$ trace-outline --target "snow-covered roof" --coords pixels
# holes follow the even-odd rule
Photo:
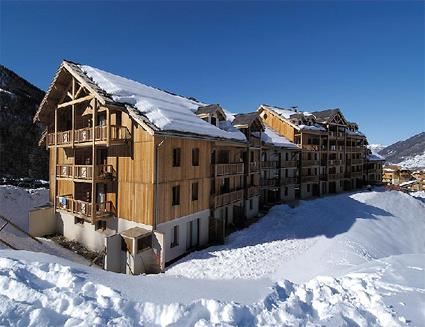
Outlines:
[[[371,153],[373,154],[368,154],[367,156],[367,160],[372,161],[384,161],[385,159],[384,157],[378,154],[375,154]]]
[[[296,126],[301,130],[320,131],[326,131],[326,129],[318,124],[310,125],[303,125],[304,124]]]
[[[77,65],[84,73],[88,77],[101,89],[105,92],[116,102],[129,105],[143,115],[155,126],[160,130],[165,131],[190,133],[205,136],[245,141],[246,139],[242,132],[234,130],[230,132],[225,129],[226,124],[223,124],[223,129],[215,126],[199,118],[195,113],[200,106],[205,106],[206,104],[195,100],[180,96],[155,88],[140,83],[87,65]]]
[[[407,181],[400,184],[400,188],[401,187],[417,183],[419,181],[415,180],[410,180],[412,181]]]
[[[295,149],[299,149],[298,146],[290,141],[285,137],[280,135],[270,127],[266,126],[264,131],[261,135],[261,140],[267,144],[268,144],[279,147]]]

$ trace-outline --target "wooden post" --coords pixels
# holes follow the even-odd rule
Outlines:
[[[57,124],[58,120],[57,115],[57,107],[55,107],[55,114],[54,123],[55,137],[54,156],[54,171],[53,196],[54,211],[56,211],[56,203],[57,183]]]
[[[72,148],[74,148],[74,137],[75,131],[74,133],[75,127],[75,104],[72,104],[71,108],[72,110],[72,127],[71,136],[72,144]],[[73,101],[75,98],[75,78],[73,78],[72,81],[72,93]],[[74,160],[75,160],[75,156],[74,155]],[[75,161],[74,162],[75,165]]]
[[[111,146],[110,145],[110,131],[111,127],[110,118],[110,110],[108,106],[106,109],[106,116],[107,120],[106,124],[107,128],[107,147]]]
[[[93,100],[93,105],[92,126],[92,187],[91,191],[92,213],[91,211],[92,219],[92,223],[94,223],[96,214],[96,180],[95,175],[96,161],[95,132],[96,127],[97,105],[97,100],[95,97]]]

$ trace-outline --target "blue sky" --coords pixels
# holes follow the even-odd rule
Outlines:
[[[371,143],[389,144],[425,130],[424,2],[418,2],[236,2],[125,2],[121,1],[93,2],[74,1],[16,2],[0,0],[1,20],[0,58],[2,63],[42,89],[46,90],[62,58],[90,65],[183,95],[192,96],[209,103],[219,103],[232,112],[253,111],[262,103],[284,106],[296,106],[309,111],[338,107],[342,109],[347,119],[358,122]]]

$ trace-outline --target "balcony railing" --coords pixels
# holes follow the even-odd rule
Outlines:
[[[312,151],[319,151],[320,146],[315,144],[303,144],[302,147],[303,150]]]
[[[286,161],[281,161],[281,166],[279,167],[284,168],[296,168],[298,165],[298,161],[296,160],[288,160]]]
[[[352,159],[351,162],[352,165],[361,164],[363,164],[363,159]]]
[[[335,160],[337,159],[333,160],[334,159],[330,160],[329,161],[329,166],[335,166],[340,165],[342,164],[342,160]]]
[[[89,221],[93,222],[97,219],[106,217],[114,214],[114,210],[113,205],[111,201],[107,201],[99,203],[95,203],[95,217],[92,216],[92,203],[80,200],[73,199],[70,195],[66,195],[62,196],[56,196],[56,209],[64,211],[69,212]]]
[[[249,186],[247,193],[247,197],[250,198],[256,196],[260,194],[260,188],[257,186],[251,186],[250,188]]]
[[[301,178],[301,182],[305,183],[306,182],[315,182],[319,181],[319,175],[311,175],[309,176],[302,176]]]
[[[261,168],[264,169],[276,169],[278,167],[279,163],[278,161],[261,161]]]
[[[306,167],[320,165],[320,161],[318,160],[302,160],[302,166]]]
[[[278,179],[274,178],[262,178],[261,177],[260,182],[261,187],[275,187],[279,185]]]
[[[227,205],[232,203],[237,202],[243,199],[243,196],[244,190],[238,190],[227,193],[218,195],[215,196],[214,201],[214,206],[215,208]]]
[[[362,177],[362,172],[351,172],[351,177],[356,177],[354,178]]]
[[[280,181],[280,185],[289,185],[296,184],[298,183],[297,178],[298,177],[282,177]]]
[[[260,167],[259,166],[259,162],[253,161],[255,162],[250,162],[249,165],[250,168],[250,172],[259,171]]]
[[[231,175],[242,174],[244,173],[244,164],[242,163],[228,163],[226,164],[215,164],[213,170],[214,168],[214,175],[217,176]]]
[[[336,173],[334,174],[328,174],[328,180],[334,180],[343,179],[344,177],[344,173]]]
[[[91,181],[93,178],[93,169],[92,165],[57,165],[57,178],[67,178],[71,179],[80,180]],[[95,165],[95,179],[104,181],[116,179],[116,172],[113,165]]]
[[[110,135],[110,141],[114,143],[125,141],[131,139],[131,135],[127,127],[123,126],[111,125],[109,129]],[[81,144],[93,141],[93,127],[88,127],[80,129],[74,131],[74,143]],[[106,142],[108,139],[108,126],[96,126],[94,130],[94,137],[96,141],[101,142]],[[72,130],[62,132],[57,132],[57,145],[72,145]],[[47,142],[48,146],[55,145],[55,133],[49,133],[47,136]]]

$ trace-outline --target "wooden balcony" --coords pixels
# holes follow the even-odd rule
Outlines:
[[[248,188],[247,193],[247,197],[250,198],[255,197],[253,196],[258,196],[260,193],[260,188],[257,186],[252,186]]]
[[[74,145],[90,145],[93,141],[93,135],[94,133],[94,138],[97,143],[107,144],[108,138],[108,126],[96,126],[94,132],[92,127],[88,127],[80,129],[74,131]],[[111,125],[109,128],[109,139],[112,144],[117,144],[124,143],[131,139],[131,135],[129,131],[126,126],[121,126]],[[70,129],[69,131],[59,132],[57,134],[57,146],[72,146],[72,132]],[[55,133],[49,133],[47,136],[47,146],[55,146]]]
[[[255,161],[254,162],[250,162],[249,166],[250,168],[250,172],[252,172],[259,171],[260,167],[260,163]]]
[[[260,162],[261,168],[262,169],[275,169],[279,166],[279,162],[277,161],[262,161]]]
[[[329,137],[336,138],[342,138],[344,137],[344,133],[343,132],[339,132],[329,131]]]
[[[320,147],[317,143],[317,145],[315,144],[303,144],[302,147],[303,150],[312,151],[319,151]]]
[[[260,186],[263,188],[273,187],[277,187],[279,184],[279,183],[278,179],[274,178],[261,178],[260,181]]]
[[[302,183],[313,182],[318,182],[319,180],[319,175],[312,175],[308,176],[301,176],[301,181]]]
[[[333,174],[328,174],[328,180],[337,180],[345,178],[344,173],[337,173]]]
[[[338,160],[334,159],[336,160],[329,160],[328,162],[330,167],[331,166],[335,166],[342,165],[343,161],[342,160]]]
[[[316,166],[320,165],[320,161],[318,160],[302,160],[302,166],[305,167]]]
[[[298,164],[298,161],[296,160],[290,160],[286,161],[282,161],[280,167],[283,168],[297,168]]]
[[[361,172],[351,172],[351,177],[355,178],[359,178],[363,176],[361,175],[364,174],[360,171]]]
[[[92,207],[93,209],[92,203],[80,200],[73,199],[71,195],[66,195],[62,196],[56,196],[56,209],[62,211],[68,212],[86,220],[93,223],[98,219],[106,218],[114,214],[115,210],[111,201],[107,201],[100,203],[95,203],[95,209],[94,218],[93,216]]]
[[[231,192],[218,195],[217,194],[214,198],[214,208],[216,208],[240,201],[243,199],[244,190],[236,190]]]
[[[91,182],[93,179],[93,165],[57,165],[57,177],[60,178],[72,179],[78,181],[84,181]],[[94,177],[95,181],[113,181],[116,177],[116,171],[112,165],[96,165]]]
[[[214,176],[219,176],[232,175],[243,174],[244,172],[244,163],[227,163],[225,164],[216,164],[213,166]]]
[[[280,185],[289,185],[298,184],[298,180],[297,177],[282,177],[280,181]]]
[[[351,162],[352,166],[353,165],[363,164],[363,159],[352,159]]]

